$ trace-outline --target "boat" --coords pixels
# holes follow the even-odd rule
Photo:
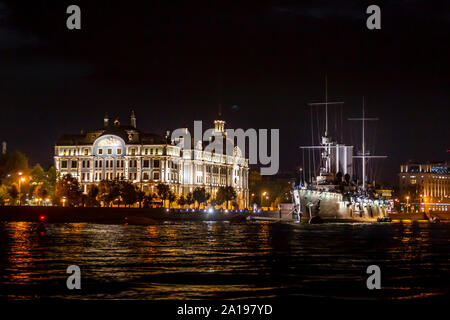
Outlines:
[[[293,212],[294,218],[309,223],[336,222],[389,222],[389,213],[393,207],[393,201],[377,194],[374,187],[366,184],[366,160],[387,157],[383,156],[376,156],[370,155],[365,146],[365,122],[379,119],[366,117],[364,107],[364,97],[362,105],[362,117],[349,119],[362,121],[362,140],[361,151],[358,155],[353,154],[354,147],[336,142],[331,136],[328,129],[328,106],[343,104],[343,102],[335,101],[329,102],[327,95],[327,80],[325,86],[325,102],[310,103],[309,106],[325,107],[325,129],[321,136],[319,145],[302,146],[303,156],[305,151],[309,152],[308,159],[313,151],[320,151],[320,163],[318,171],[314,170],[314,175],[309,170],[310,176],[309,182],[305,174],[305,170],[301,169],[303,175],[293,184],[292,195],[294,207]],[[353,160],[359,158],[362,162],[361,183],[355,179]]]

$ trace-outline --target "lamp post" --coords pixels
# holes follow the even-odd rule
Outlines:
[[[268,197],[266,197],[267,193],[265,190],[262,194],[261,199],[261,207],[263,207],[264,196],[267,200]]]
[[[21,186],[22,182],[26,181],[25,180],[24,176],[23,178],[22,175],[23,173],[22,172],[18,172],[19,179],[18,180],[18,185],[19,189],[18,187],[19,199],[19,205],[21,205]]]
[[[409,210],[409,196],[406,196],[406,197],[407,203],[406,201],[407,213]]]

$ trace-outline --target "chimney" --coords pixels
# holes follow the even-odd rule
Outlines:
[[[135,128],[136,128],[136,118],[134,112],[135,111],[132,111],[131,116],[131,126]]]
[[[7,145],[6,141],[3,141],[2,144],[2,154],[6,154],[7,149]]]
[[[109,118],[107,113],[105,113],[104,120],[104,125],[106,128],[109,124]]]

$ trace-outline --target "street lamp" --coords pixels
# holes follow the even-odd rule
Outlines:
[[[265,191],[262,193],[261,201],[261,205],[263,208],[263,201],[264,197],[267,199],[269,198],[267,197],[265,197],[268,193]]]
[[[21,205],[21,182],[22,184],[25,180],[25,178],[24,177],[20,177],[18,181],[19,191],[18,189],[19,195],[19,205]],[[22,174],[22,172],[18,172],[18,175],[21,176]]]

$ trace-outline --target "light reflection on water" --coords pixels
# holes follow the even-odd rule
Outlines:
[[[450,224],[413,223],[409,224],[336,224],[314,225],[283,224],[263,222],[235,224],[224,222],[164,222],[148,226],[114,225],[83,223],[48,224],[46,234],[40,237],[36,223],[22,222],[0,222],[1,253],[0,296],[12,299],[54,298],[99,299],[222,299],[287,296],[332,297],[346,299],[421,299],[431,296],[449,296],[450,280],[450,259],[449,248]],[[380,265],[382,272],[382,290],[370,291],[366,288],[366,267],[372,264]],[[70,292],[66,287],[66,268],[73,264],[80,266],[82,273],[82,290]]]

